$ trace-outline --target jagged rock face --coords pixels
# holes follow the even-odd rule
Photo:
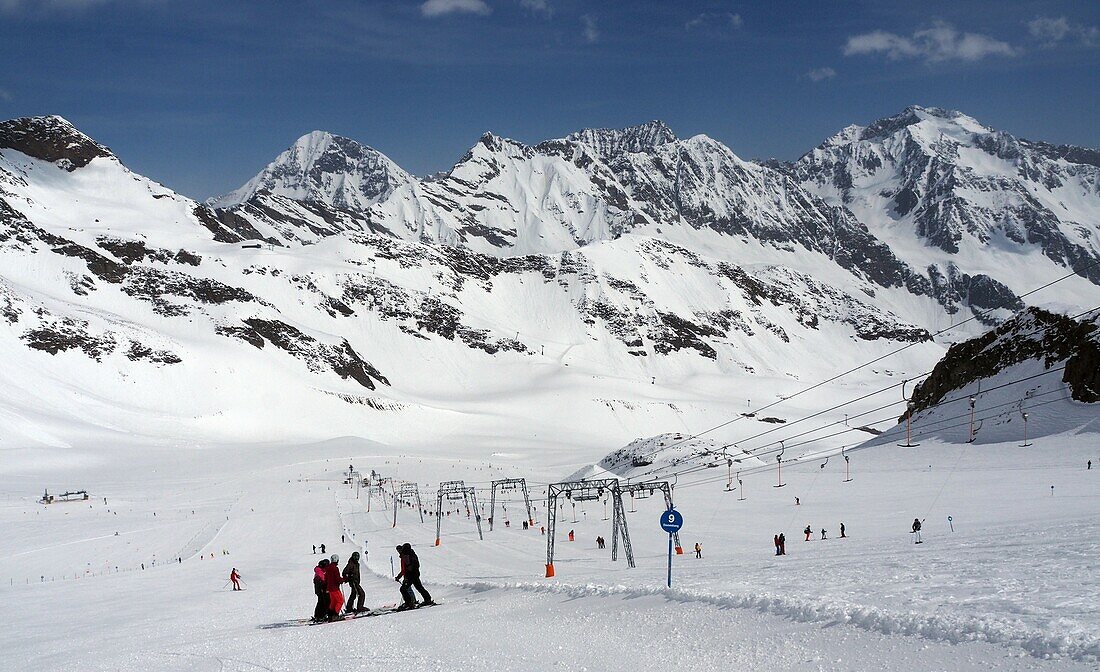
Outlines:
[[[390,195],[398,187],[413,182],[414,178],[379,151],[346,138],[319,131],[315,131],[300,138],[255,177],[237,190],[210,200],[209,205],[218,208],[227,208],[244,203],[258,194],[270,194],[337,208],[361,212]]]
[[[676,141],[677,137],[667,125],[660,121],[655,120],[647,123],[622,129],[601,128],[597,129],[585,129],[568,135],[566,139],[584,144],[593,149],[598,156],[606,160],[627,153],[645,152],[653,150],[662,145]]]
[[[1077,320],[1032,307],[978,337],[953,345],[927,378],[916,387],[913,393],[914,412],[920,412],[941,401],[950,393],[977,381],[993,377],[999,372],[1029,360],[1039,361],[1047,369],[1062,364],[1066,367],[1061,378],[1068,386],[1073,399],[1089,403],[1100,401],[1100,312],[1095,311]]]
[[[951,255],[979,253],[990,247],[1022,253],[1035,249],[1060,266],[1077,269],[1100,259],[1100,155],[1095,150],[1028,141],[986,127],[960,112],[915,106],[865,127],[850,126],[789,166],[789,171],[804,187],[833,204],[847,207],[877,235],[899,227],[921,242]],[[1100,285],[1100,265],[1093,265],[1080,274]]]
[[[31,157],[56,164],[66,170],[71,171],[85,166],[94,158],[111,156],[110,151],[73,127],[68,121],[58,116],[26,117],[0,122],[0,149],[13,149]]]

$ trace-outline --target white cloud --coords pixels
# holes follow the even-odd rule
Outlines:
[[[493,10],[482,0],[428,0],[420,5],[421,14],[426,17],[432,18],[451,14],[464,13],[482,15],[488,15]]]
[[[600,35],[597,24],[596,19],[590,15],[585,14],[580,17],[583,26],[583,30],[582,34],[586,42],[590,43],[594,43],[598,41]]]
[[[1067,40],[1073,40],[1084,46],[1100,46],[1100,28],[1071,23],[1065,16],[1060,17],[1038,17],[1027,24],[1030,35],[1045,47],[1053,47]]]
[[[743,18],[738,14],[724,12],[722,13],[702,13],[685,23],[685,30],[691,30],[697,28],[704,27],[727,28],[737,30],[743,26]]]
[[[1007,43],[982,34],[961,32],[949,23],[937,22],[929,28],[915,32],[909,37],[879,30],[849,37],[842,51],[846,55],[884,54],[890,59],[921,58],[928,62],[939,62],[951,60],[976,61],[991,56],[1013,56],[1020,52]]]
[[[818,82],[835,77],[837,73],[832,67],[823,67],[812,69],[804,75],[813,82]]]
[[[11,93],[5,89],[0,88],[0,100],[9,101],[13,100],[13,97]]]
[[[519,0],[520,6],[534,13],[542,13],[549,16],[554,12],[549,0]]]

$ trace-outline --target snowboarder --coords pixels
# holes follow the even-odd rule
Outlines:
[[[365,594],[361,586],[361,577],[358,552],[353,552],[343,570],[342,575],[343,581],[349,585],[350,593],[345,608],[345,613],[360,613],[365,611],[363,604],[365,598]],[[356,606],[356,600],[358,597],[358,606]]]
[[[840,538],[846,538],[845,526],[843,522],[841,522],[839,527],[840,531]]]
[[[240,576],[235,567],[231,569],[230,580],[233,585],[233,590],[235,591],[242,590],[239,583],[240,579]]]
[[[313,618],[313,622],[319,622],[325,620],[330,604],[330,598],[325,586],[325,569],[329,563],[329,559],[322,559],[314,569],[314,577],[313,581],[317,602]]]
[[[701,552],[702,554],[702,547],[700,543],[696,541],[694,548],[697,560],[702,558]]]
[[[340,586],[343,581],[340,571],[339,564],[339,556],[335,554],[331,556],[329,564],[325,568],[324,578],[325,582],[325,588],[329,596],[330,601],[327,615],[329,620],[338,620],[344,604],[344,599]]]
[[[779,535],[779,545],[780,555],[785,555],[785,534],[781,532]]]
[[[823,540],[827,539],[827,536],[825,528],[822,528],[821,533],[821,540]]]
[[[408,542],[400,546],[396,547],[401,559],[401,572],[395,577],[395,581],[402,581],[402,594],[405,600],[402,606],[398,610],[408,609],[433,604],[431,596],[423,586],[420,579],[420,565],[418,557]],[[422,597],[422,601],[418,606],[412,591],[414,587]]]
[[[919,519],[915,518],[912,525],[912,533],[914,536],[914,543],[918,544],[922,543],[920,531],[921,531],[922,523]]]
[[[812,534],[812,530],[810,525],[808,524],[804,530],[805,537],[805,541],[810,541],[810,538]]]
[[[776,534],[772,536],[775,549],[775,555],[778,556],[780,555],[780,547],[779,536],[780,535]]]

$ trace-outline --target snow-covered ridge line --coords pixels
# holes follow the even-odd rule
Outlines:
[[[941,642],[958,643],[977,641],[1018,647],[1037,659],[1066,658],[1083,662],[1100,661],[1100,639],[1082,634],[1041,632],[1003,618],[963,618],[937,614],[922,614],[895,612],[869,606],[855,605],[831,598],[806,599],[763,591],[739,594],[727,593],[709,593],[688,589],[656,587],[634,587],[622,585],[517,582],[461,581],[444,584],[479,592],[494,590],[515,590],[580,597],[628,597],[664,596],[671,601],[710,605],[722,608],[748,609],[786,617],[796,621],[833,624],[840,623],[890,635],[910,635]]]

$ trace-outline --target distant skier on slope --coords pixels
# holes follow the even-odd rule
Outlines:
[[[702,547],[700,543],[698,542],[697,541],[694,548],[697,560],[702,558],[701,552],[702,554]]]
[[[805,537],[805,541],[810,541],[810,538],[812,534],[812,529],[810,525],[808,524],[804,530]]]
[[[344,598],[340,586],[343,581],[340,571],[339,564],[339,556],[335,554],[331,556],[329,564],[325,568],[325,588],[330,598],[330,602],[327,616],[329,620],[336,620],[340,618],[340,614],[344,604]]]
[[[363,604],[365,598],[365,594],[361,586],[361,577],[358,552],[353,552],[343,570],[342,575],[343,580],[349,585],[350,592],[345,609],[345,613],[360,613],[365,611]],[[356,601],[358,597],[358,605],[356,608]]]
[[[843,522],[841,522],[839,527],[840,531],[840,538],[846,538],[846,530],[845,526]]]
[[[823,540],[827,539],[827,533],[825,528],[821,528],[821,540]]]
[[[785,533],[781,532],[779,535],[779,547],[780,555],[786,555],[785,548]]]
[[[922,523],[919,519],[915,518],[912,525],[912,533],[914,536],[914,543],[918,544],[922,543],[921,535],[921,531]]]
[[[773,537],[773,541],[775,549],[775,555],[777,556],[781,555],[780,550],[779,534],[775,534]]]
[[[418,557],[408,542],[400,546],[396,547],[401,559],[401,572],[395,577],[395,581],[402,581],[402,595],[405,601],[397,610],[410,609],[434,603],[431,596],[423,586],[420,579],[420,565]],[[424,600],[419,604],[416,603],[412,588],[416,588]]]
[[[233,585],[233,590],[236,591],[242,590],[239,583],[241,577],[240,576],[235,567],[231,570],[230,579]]]
[[[314,576],[313,581],[315,593],[317,601],[313,618],[313,622],[321,622],[326,618],[331,600],[326,589],[325,578],[325,569],[329,563],[329,559],[322,559],[314,569]]]

